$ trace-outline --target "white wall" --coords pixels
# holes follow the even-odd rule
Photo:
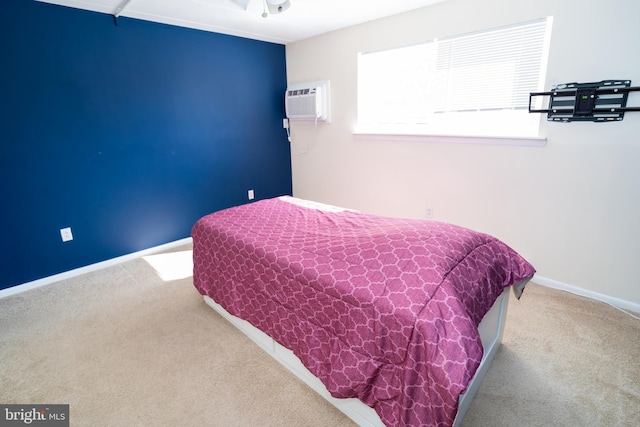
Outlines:
[[[287,46],[287,75],[290,83],[330,79],[332,91],[332,123],[324,124],[292,123],[293,195],[385,215],[424,218],[427,207],[433,207],[434,219],[455,223],[497,236],[525,256],[549,282],[576,287],[587,294],[607,296],[640,307],[640,179],[640,112],[627,113],[622,123],[560,123],[541,121],[541,135],[548,139],[545,147],[525,147],[354,139],[352,132],[356,119],[356,89],[357,53],[474,31],[552,15],[554,19],[546,88],[555,83],[598,81],[608,79],[631,79],[633,85],[640,86],[640,4],[637,0],[450,0],[426,8],[316,37]],[[640,96],[632,95],[630,105],[640,105]]]

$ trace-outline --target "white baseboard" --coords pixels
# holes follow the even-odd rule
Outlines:
[[[8,288],[0,290],[0,298],[6,297],[53,283],[112,266],[138,258],[167,250],[187,244],[192,243],[192,238],[188,237],[177,241],[171,242],[133,253],[114,258],[54,275]]]
[[[192,237],[186,238],[140,251],[111,259],[40,279],[0,290],[0,298],[6,297],[43,286],[56,282],[129,261],[133,259],[167,250],[187,244],[192,243]],[[565,291],[609,304],[622,309],[640,313],[640,304],[599,293],[565,283],[536,274],[532,281],[540,285]]]
[[[640,314],[640,304],[614,297],[592,291],[572,285],[561,282],[535,274],[532,281],[540,285],[565,291],[578,295],[606,303],[615,307],[635,312]]]

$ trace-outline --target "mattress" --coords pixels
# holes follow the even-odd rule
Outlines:
[[[452,425],[456,415],[459,395],[466,390],[482,359],[483,351],[477,327],[484,315],[505,288],[533,276],[535,270],[525,259],[495,237],[450,224],[432,221],[389,218],[315,204],[286,196],[256,202],[212,213],[198,220],[192,230],[194,250],[194,284],[200,293],[211,298],[231,314],[246,320],[293,352],[336,398],[356,398],[373,408],[386,425]]]

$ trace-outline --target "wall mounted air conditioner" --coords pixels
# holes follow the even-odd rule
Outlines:
[[[330,85],[328,80],[304,83],[292,84],[287,87],[285,94],[285,106],[287,118],[294,121],[330,122]]]

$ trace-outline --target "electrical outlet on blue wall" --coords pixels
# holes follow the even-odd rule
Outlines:
[[[73,240],[73,235],[70,227],[68,227],[60,229],[60,232],[61,238],[63,242],[67,242]]]

